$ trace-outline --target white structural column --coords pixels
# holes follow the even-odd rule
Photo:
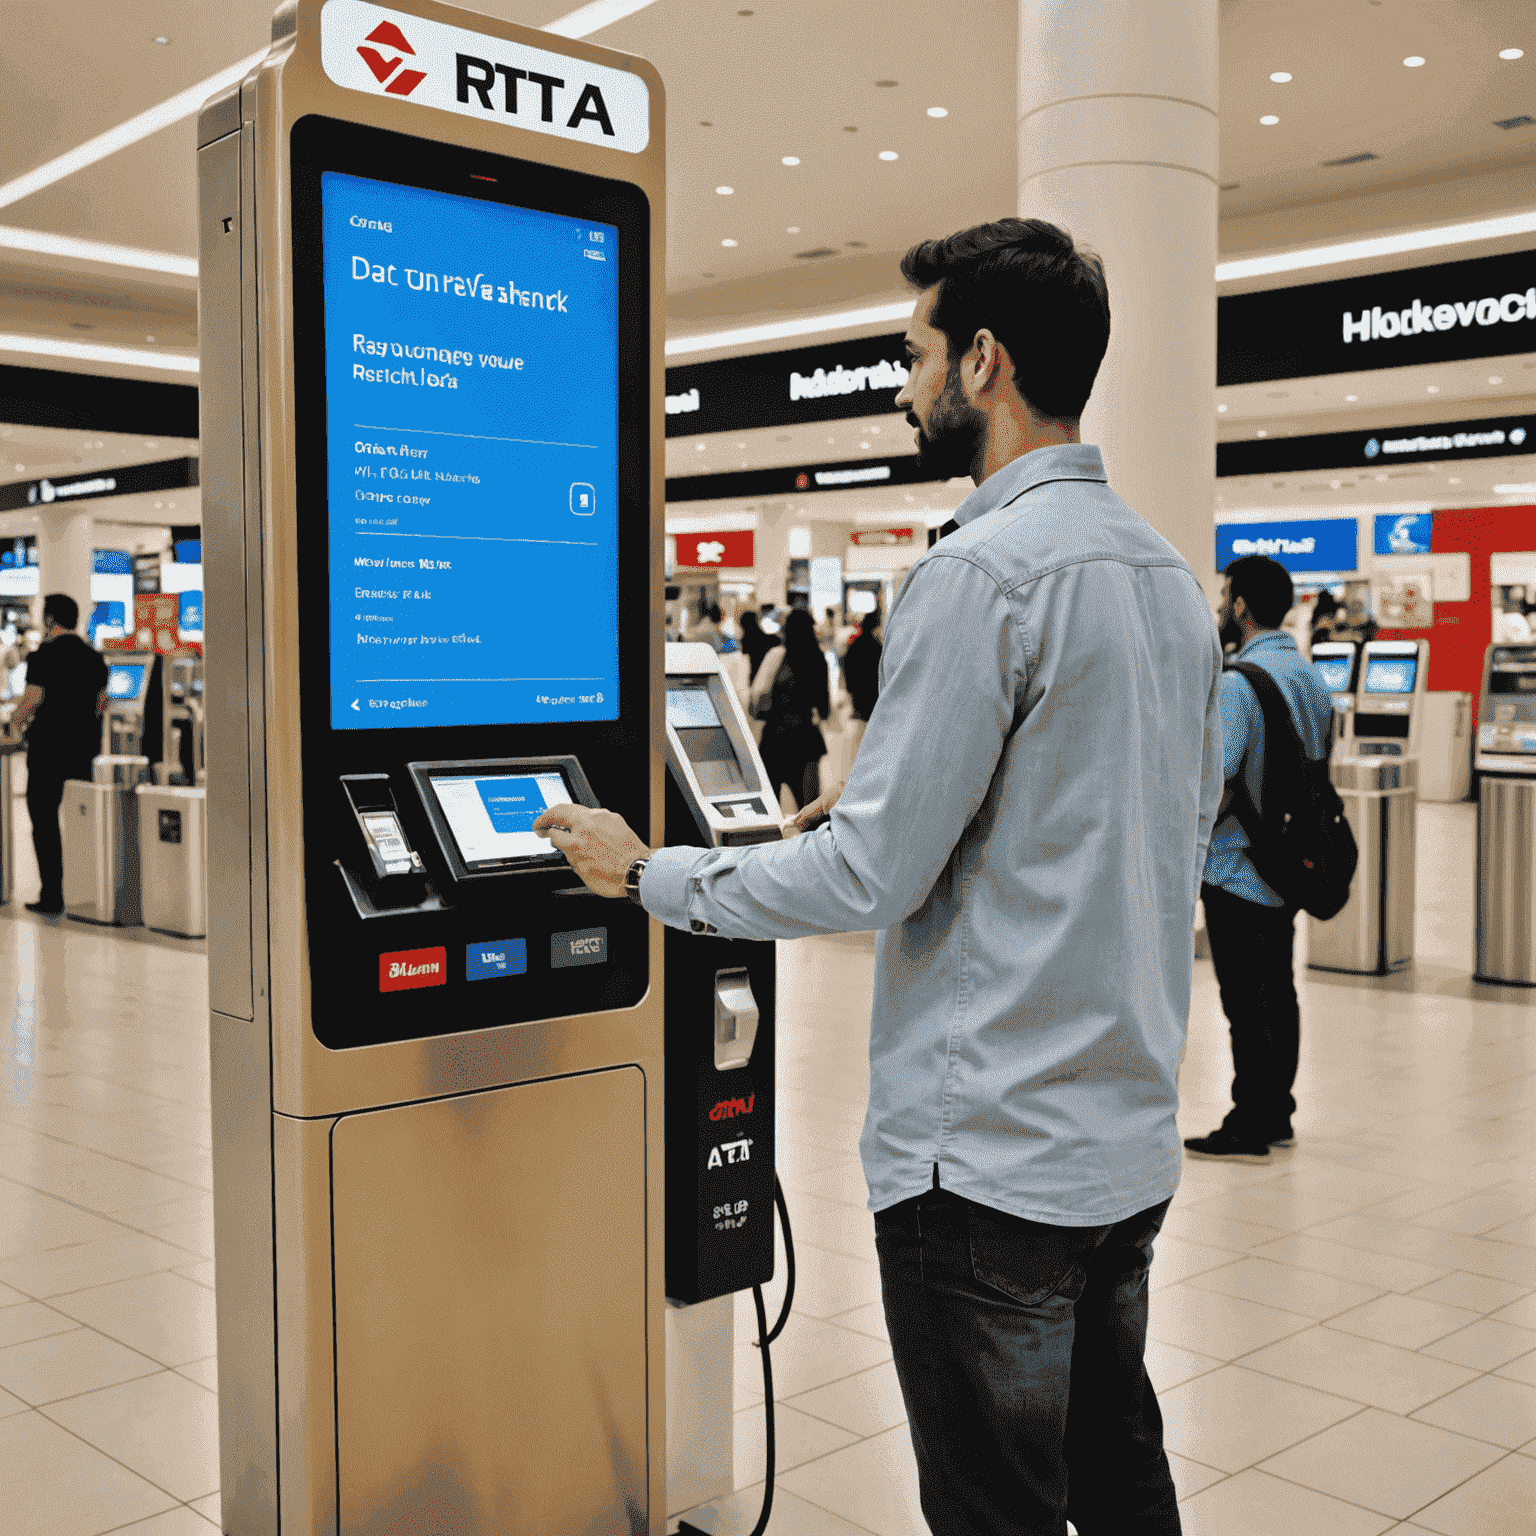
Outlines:
[[[62,592],[74,598],[79,606],[82,634],[92,612],[90,592],[94,563],[93,517],[77,508],[53,506],[38,511],[38,551],[43,593]]]
[[[1112,487],[1182,552],[1210,592],[1213,584],[1218,156],[1218,0],[1020,0],[1018,171],[1019,214],[1061,224],[1105,261],[1112,316],[1111,343],[1083,420],[1083,440],[1102,446]]]

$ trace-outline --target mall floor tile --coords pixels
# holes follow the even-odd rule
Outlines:
[[[1474,807],[1420,806],[1417,964],[1394,978],[1355,978],[1305,969],[1307,920],[1298,925],[1298,983],[1304,1021],[1295,1146],[1257,1167],[1190,1162],[1154,1256],[1148,1369],[1162,1398],[1171,1463],[1188,1536],[1508,1535],[1536,1503],[1536,992],[1470,981]],[[15,901],[0,918],[0,1465],[27,1471],[5,1481],[6,1536],[192,1536],[218,1526],[205,959],[201,944],[33,919]],[[873,936],[849,935],[780,946],[780,1172],[796,1227],[797,1287],[793,1318],[774,1350],[781,1455],[772,1531],[791,1536],[922,1536],[915,1467],[884,1321],[858,1141],[865,1101]],[[688,1517],[713,1536],[746,1536],[761,1505],[761,1368],[750,1296],[736,1306],[737,1489]],[[1181,1089],[1183,1134],[1208,1132],[1227,1110],[1231,1055],[1209,962],[1197,962]],[[33,895],[21,808],[17,898]],[[782,1296],[783,1248],[766,1299],[772,1317]]]

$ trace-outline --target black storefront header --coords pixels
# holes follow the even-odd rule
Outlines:
[[[1352,431],[1218,443],[1216,476],[1223,477],[1332,469],[1387,470],[1398,464],[1517,455],[1536,452],[1536,415],[1400,427],[1357,429]]]
[[[1536,350],[1536,252],[1521,252],[1218,298],[1218,386],[1496,357]]]
[[[193,456],[59,477],[0,485],[0,511],[52,505],[146,492],[177,490],[197,486],[199,482],[199,460]]]
[[[926,483],[942,478],[923,471],[915,454],[879,460],[856,460],[828,464],[751,470],[669,478],[666,483],[666,502],[671,503],[737,498],[787,496],[829,491]]]

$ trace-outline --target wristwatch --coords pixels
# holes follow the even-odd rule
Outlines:
[[[624,887],[626,896],[637,905],[641,905],[640,888],[641,877],[649,859],[649,855],[635,859],[629,866],[624,877]]]

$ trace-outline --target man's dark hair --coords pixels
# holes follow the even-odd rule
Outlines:
[[[1069,233],[1043,220],[1006,218],[913,246],[900,261],[904,278],[917,289],[939,288],[930,321],[947,338],[949,367],[953,374],[981,328],[990,329],[1014,363],[1014,386],[1036,416],[1065,423],[1080,418],[1106,350],[1110,332],[1110,309],[1102,261],[1096,254],[1076,246]]]
[[[45,597],[43,607],[43,617],[45,625],[50,618],[66,630],[75,630],[79,619],[79,608],[77,602],[65,593],[52,593]]]
[[[1230,601],[1234,603],[1239,596],[1243,598],[1253,622],[1263,628],[1279,628],[1294,602],[1294,589],[1291,575],[1279,563],[1267,557],[1255,555],[1235,559],[1225,568]]]

